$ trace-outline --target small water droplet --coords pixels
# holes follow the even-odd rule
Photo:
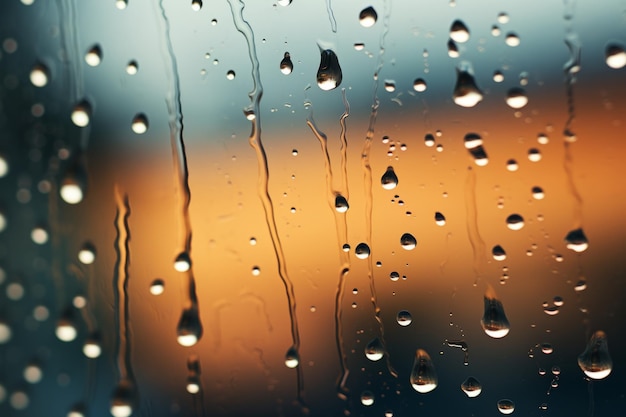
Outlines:
[[[9,341],[10,341],[12,336],[12,332],[11,328],[8,323],[4,320],[0,318],[0,345],[5,344]]]
[[[587,238],[584,233],[582,228],[578,228],[570,231],[565,237],[566,247],[572,251],[580,253],[586,251],[589,245]]]
[[[400,277],[400,274],[398,272],[394,271],[390,273],[390,277],[391,281],[398,281]]]
[[[412,250],[416,247],[417,243],[416,239],[415,238],[412,234],[408,233],[405,233],[401,236],[400,241],[401,245],[403,249],[408,250]]]
[[[357,258],[362,259],[367,259],[370,255],[370,248],[366,243],[362,242],[357,245],[355,249],[355,254]]]
[[[497,245],[492,248],[492,255],[494,260],[499,261],[504,261],[506,258],[506,253],[502,246],[498,245]]]
[[[479,396],[482,391],[482,386],[480,382],[474,377],[470,376],[461,384],[461,389],[468,397],[473,398]]]
[[[488,164],[488,157],[484,148],[482,145],[483,143],[481,136],[475,133],[467,133],[464,138],[464,144],[466,148],[474,159],[475,164],[479,166],[484,166]]]
[[[576,292],[580,292],[584,291],[587,287],[586,280],[584,279],[580,279],[576,284],[574,288]]]
[[[126,67],[126,73],[129,75],[133,75],[137,74],[138,70],[138,64],[137,62],[133,60],[128,63]]]
[[[174,262],[174,269],[179,272],[185,272],[189,270],[191,266],[191,260],[188,253],[186,252],[181,252],[176,258]]]
[[[64,342],[70,342],[74,340],[77,335],[77,330],[75,326],[72,313],[70,309],[66,309],[62,314],[56,325],[55,333],[58,339]]]
[[[447,44],[448,54],[449,58],[458,58],[460,55],[458,48],[455,42],[451,39],[450,38]]]
[[[150,286],[150,293],[153,295],[162,295],[165,289],[165,284],[163,280],[161,279],[157,279],[153,280]]]
[[[360,51],[364,49],[365,46],[364,43],[362,43],[358,42],[353,44],[354,48],[356,51]]]
[[[507,226],[510,230],[516,230],[514,231],[521,230],[524,226],[524,220],[522,216],[518,214],[512,214],[508,216],[506,220]]]
[[[134,133],[139,134],[144,134],[148,129],[149,125],[148,120],[146,115],[142,113],[137,113],[134,117],[131,124],[131,128]]]
[[[506,102],[508,106],[514,109],[518,109],[522,108],[528,104],[528,98],[524,89],[518,87],[514,87],[509,89],[507,93]]]
[[[115,4],[117,9],[120,10],[124,10],[127,6],[128,0],[116,0],[116,2]]]
[[[453,99],[456,104],[462,107],[475,107],[483,98],[483,93],[478,87],[474,78],[472,68],[470,63],[464,60],[457,68],[457,79],[453,94]]]
[[[282,74],[287,75],[291,74],[293,70],[293,64],[290,58],[290,54],[289,52],[285,52],[283,58],[280,63],[280,70]]]
[[[231,70],[228,70],[226,74],[226,78],[229,80],[234,80],[236,76],[235,71]]]
[[[598,330],[591,337],[584,352],[578,357],[578,364],[581,369],[589,378],[597,380],[606,378],[611,373],[613,364],[608,349],[607,337],[604,331]]]
[[[329,49],[321,50],[320,64],[317,73],[317,85],[323,90],[327,91],[335,89],[341,84],[342,78],[342,71],[337,56],[334,51]]]
[[[285,358],[285,364],[287,367],[292,369],[297,367],[299,364],[299,355],[297,350],[295,346],[291,346],[286,353]]]
[[[428,353],[422,349],[417,349],[413,366],[410,378],[411,385],[416,392],[424,394],[431,392],[437,387],[438,381],[434,365]]]
[[[454,41],[459,43],[463,43],[468,41],[470,37],[469,29],[466,26],[461,20],[455,20],[452,24],[450,28],[450,38]]]
[[[374,394],[370,391],[366,391],[368,390],[362,392],[360,397],[361,401],[361,403],[365,406],[370,406],[374,404],[375,399]]]
[[[100,338],[98,334],[91,334],[85,341],[83,345],[83,349],[82,349],[84,356],[91,359],[95,359],[100,356],[102,352],[102,348]]]
[[[202,9],[203,4],[202,0],[192,0],[191,5],[192,10],[194,11],[198,11]]]
[[[561,370],[560,367],[556,366],[553,366],[551,370],[551,371],[554,376],[557,376],[561,374]]]
[[[502,399],[497,402],[497,408],[500,413],[505,414],[509,414],[513,413],[515,409],[515,405],[514,402],[508,399]]]
[[[541,349],[542,353],[547,354],[552,354],[554,350],[552,345],[549,343],[542,343],[541,345]]]
[[[503,12],[502,12],[498,14],[497,19],[499,23],[504,24],[508,23],[509,21],[509,17],[507,13]]]
[[[382,175],[381,180],[381,184],[383,188],[387,190],[391,190],[395,188],[398,184],[398,178],[396,175],[392,166],[388,166],[385,173]]]
[[[417,78],[416,80],[415,78],[413,85],[413,89],[418,92],[422,92],[426,90],[427,89],[427,85],[425,81],[421,78]]]
[[[394,80],[386,80],[385,79],[384,84],[385,91],[390,92],[395,92],[396,88],[396,85]]]
[[[519,165],[518,165],[516,160],[514,159],[509,159],[507,162],[507,170],[511,172],[514,172],[518,170],[519,169]]]
[[[381,359],[384,355],[384,349],[380,339],[376,337],[369,342],[364,349],[365,355],[370,361],[377,361]]]
[[[340,213],[344,213],[348,211],[349,207],[349,205],[347,199],[341,195],[336,195],[335,200],[335,207],[336,211]]]
[[[446,224],[446,220],[445,216],[441,213],[440,212],[436,212],[435,215],[435,221],[436,225],[440,226],[444,226]]]
[[[605,51],[605,61],[607,65],[611,68],[616,69],[620,69],[626,66],[626,52],[624,46],[616,43],[611,43],[606,46]]]
[[[493,25],[491,29],[491,35],[495,37],[500,36],[501,32],[500,28],[496,25]]]
[[[101,62],[102,58],[102,52],[101,48],[99,44],[95,44],[88,50],[85,56],[85,61],[89,66],[94,67],[98,66]]]
[[[188,347],[195,345],[199,341],[202,336],[203,330],[200,320],[198,309],[192,307],[187,309],[183,310],[177,326],[177,341],[181,346]]]
[[[46,86],[49,80],[50,76],[50,72],[48,68],[45,64],[41,63],[37,63],[32,67],[30,74],[30,80],[33,85],[37,87],[42,87]]]
[[[71,119],[74,124],[79,127],[86,127],[90,123],[90,119],[92,110],[90,103],[86,100],[83,100],[74,106],[71,116]]]
[[[504,75],[501,71],[497,70],[496,70],[493,75],[493,81],[497,83],[500,83],[504,81]]]
[[[511,47],[516,47],[520,45],[521,41],[517,34],[513,33],[514,32],[510,32],[506,35],[505,42],[506,44]]]
[[[369,6],[361,11],[359,15],[359,21],[362,26],[367,28],[372,26],[376,23],[377,19],[377,13],[373,7]]]
[[[430,134],[426,134],[424,140],[426,146],[429,147],[433,147],[435,144],[435,139],[433,135],[429,133]]]
[[[412,321],[412,317],[409,311],[405,310],[400,310],[397,314],[396,320],[399,325],[405,327],[410,325]]]
[[[533,198],[537,200],[541,200],[545,198],[545,196],[544,192],[542,188],[538,186],[534,186],[531,190]]]

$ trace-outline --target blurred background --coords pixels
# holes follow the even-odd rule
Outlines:
[[[0,11],[0,416],[257,416],[394,416],[423,415],[494,416],[509,412],[526,416],[613,415],[626,408],[625,280],[626,208],[624,175],[626,106],[626,5],[623,1],[477,2],[441,0],[428,5],[405,1],[310,1],[4,0]],[[480,382],[481,394],[470,398],[460,387],[471,376]],[[579,360],[594,334],[603,336],[592,352]],[[429,359],[415,362],[418,348],[428,353]],[[505,337],[490,337],[490,326],[501,329]]]

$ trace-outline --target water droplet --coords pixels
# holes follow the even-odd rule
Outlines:
[[[584,291],[587,288],[586,281],[587,280],[581,279],[576,284],[574,288],[576,292],[580,292]]]
[[[188,271],[191,267],[191,260],[188,253],[186,252],[181,252],[176,258],[174,262],[174,269],[179,272],[184,272]]]
[[[361,401],[361,403],[365,406],[370,406],[374,404],[375,399],[374,394],[370,391],[366,391],[368,390],[362,392],[360,397]]]
[[[285,355],[285,365],[289,368],[293,368],[291,369],[298,367],[299,363],[299,355],[297,349],[293,346],[288,349],[288,350]]]
[[[423,394],[433,391],[437,386],[438,382],[437,377],[433,363],[428,353],[422,349],[417,349],[413,366],[410,378],[410,382],[414,390]]]
[[[541,349],[542,353],[547,354],[549,354],[553,353],[554,350],[551,344],[549,343],[542,343],[541,345]]]
[[[473,71],[470,63],[464,60],[457,68],[457,79],[453,94],[453,99],[456,104],[462,107],[475,107],[483,98],[483,94],[476,84],[473,74]]]
[[[198,310],[194,307],[183,310],[177,326],[177,341],[181,346],[188,347],[195,345],[199,341],[202,336],[203,330],[200,320]]]
[[[48,232],[44,226],[37,226],[31,230],[31,238],[34,243],[41,245],[45,244],[48,240],[49,236]]]
[[[509,21],[509,17],[507,13],[503,12],[502,12],[498,14],[497,19],[499,23],[504,24],[508,23]]]
[[[496,37],[500,35],[501,34],[501,30],[500,29],[497,25],[493,25],[491,29],[491,32],[492,36]]]
[[[128,0],[116,0],[116,8],[119,10],[124,10],[127,6]]]
[[[285,7],[290,5],[292,1],[293,0],[278,0],[277,3],[281,6]]]
[[[556,366],[553,366],[551,370],[551,371],[554,376],[557,376],[561,374],[561,370],[560,367]]]
[[[99,44],[95,44],[88,50],[85,56],[85,62],[90,66],[94,67],[98,66],[101,62],[102,58],[102,52],[101,48]]]
[[[461,384],[461,389],[468,397],[473,398],[479,396],[482,391],[482,386],[480,382],[474,377],[470,376]]]
[[[31,362],[24,368],[23,372],[23,376],[26,382],[33,384],[40,382],[43,377],[43,371],[40,365],[35,362]]]
[[[342,78],[342,71],[337,56],[334,51],[327,49],[321,51],[320,64],[317,73],[317,85],[323,90],[327,91],[335,89],[341,84]]]
[[[620,69],[626,66],[626,52],[624,46],[615,43],[611,43],[606,46],[605,51],[605,56],[606,64],[611,68],[616,69]]]
[[[159,295],[163,294],[165,285],[164,281],[161,279],[157,279],[153,280],[150,286],[150,293],[153,295]]]
[[[365,355],[370,361],[377,361],[381,359],[384,355],[384,349],[380,339],[376,337],[369,342],[364,349]]]
[[[566,247],[572,251],[580,253],[586,251],[589,245],[588,241],[584,233],[582,228],[578,228],[570,231],[565,237]]]
[[[455,42],[451,39],[450,38],[447,44],[448,54],[449,58],[457,58],[460,56],[458,48]]]
[[[499,412],[503,414],[510,414],[514,412],[515,407],[514,402],[508,399],[502,399],[497,402],[497,407]]]
[[[514,172],[518,170],[519,169],[519,165],[518,165],[516,160],[514,159],[509,159],[507,162],[507,170],[511,172]]]
[[[403,310],[402,310],[397,313],[397,318],[396,316],[397,323],[401,326],[408,326],[410,325],[412,321],[412,317],[409,311]]]
[[[358,42],[353,44],[354,48],[356,51],[360,51],[364,49],[365,46],[364,43]]]
[[[357,245],[355,249],[355,254],[357,258],[362,259],[367,259],[370,255],[370,249],[368,245],[366,243],[362,242]]]
[[[387,92],[394,92],[396,89],[396,85],[394,80],[385,80],[384,83],[384,87]]]
[[[80,262],[86,265],[92,264],[96,258],[96,253],[95,246],[89,242],[85,242],[82,246],[78,253],[78,258]]]
[[[134,75],[137,74],[138,70],[138,64],[137,62],[133,60],[128,63],[126,67],[126,73],[130,75]]]
[[[381,180],[382,187],[387,190],[391,190],[395,188],[398,184],[398,178],[396,175],[392,166],[388,166],[385,173],[382,175]]]
[[[141,113],[135,115],[132,121],[131,126],[132,131],[137,134],[143,134],[147,131],[149,126],[148,121],[148,120],[145,114]]]
[[[429,133],[430,134],[426,134],[424,139],[426,147],[431,147],[435,145],[435,139],[433,135]]]
[[[369,6],[361,11],[359,15],[359,21],[362,27],[371,27],[376,23],[377,19],[377,13],[373,7]]]
[[[606,378],[612,372],[612,361],[608,349],[607,338],[606,333],[600,330],[595,332],[589,341],[585,350],[578,358],[578,364],[581,369],[589,378],[598,380]]]
[[[541,200],[544,199],[545,195],[543,190],[541,187],[537,186],[531,188],[531,190],[533,198],[537,200]]]
[[[260,267],[256,266],[254,266],[251,271],[251,272],[253,276],[259,276],[261,272]]]
[[[348,200],[347,202],[346,198],[341,195],[336,195],[335,200],[335,207],[336,211],[340,213],[344,213],[348,211],[349,207]]]
[[[48,67],[42,63],[37,63],[32,67],[30,74],[30,80],[33,85],[37,87],[42,87],[46,86],[48,82],[50,77],[50,73]]]
[[[285,52],[283,58],[280,63],[280,71],[285,75],[290,75],[293,70],[293,64],[290,58],[290,54],[289,52]]]
[[[518,214],[512,214],[508,216],[506,220],[507,226],[510,230],[516,230],[514,231],[521,230],[524,226],[524,221],[523,217]]]
[[[502,303],[496,298],[496,294],[492,287],[489,284],[484,296],[484,313],[481,322],[481,326],[487,335],[493,338],[501,338],[506,336],[510,330],[510,325],[506,316]]]
[[[493,81],[497,83],[500,83],[504,81],[504,76],[502,72],[498,70],[496,70],[493,75]]]
[[[395,271],[394,271],[390,273],[390,277],[391,281],[398,281],[400,277],[399,273]]]
[[[347,244],[348,243],[342,245],[342,250],[345,252],[349,252],[351,247],[349,246],[351,245]]]
[[[102,354],[102,349],[100,339],[98,335],[92,334],[89,338],[85,340],[82,351],[84,355],[88,358],[93,359],[97,358]]]
[[[12,336],[12,332],[11,328],[8,323],[4,320],[0,318],[0,345],[5,344],[9,341],[10,341]]]
[[[479,166],[484,166],[488,164],[488,157],[484,148],[482,145],[483,141],[480,135],[473,133],[467,133],[464,138],[464,144],[466,148],[474,159],[475,164]]]
[[[9,400],[11,407],[17,410],[23,410],[27,408],[30,402],[30,398],[26,392],[19,390],[13,392],[10,396]]]
[[[506,35],[505,42],[508,46],[515,47],[519,46],[521,42],[521,41],[517,34],[511,32]]]
[[[55,333],[58,339],[64,342],[71,342],[76,338],[77,334],[77,330],[72,317],[71,310],[67,309],[69,310],[65,310],[61,317],[58,321],[56,326]]]
[[[441,213],[440,212],[436,212],[435,215],[435,221],[436,225],[440,226],[444,226],[446,224],[446,220],[445,216]]]
[[[498,245],[497,245],[492,248],[492,255],[495,261],[504,261],[506,258],[506,253],[502,246]]]
[[[135,391],[133,386],[129,380],[121,380],[118,384],[113,393],[111,398],[110,411],[113,417],[128,417],[132,415],[135,401]]]
[[[413,89],[418,92],[422,92],[426,90],[427,89],[427,85],[425,81],[421,78],[417,78],[416,80],[415,78],[413,85]]]
[[[79,127],[85,127],[90,124],[90,120],[92,109],[90,104],[87,100],[83,100],[74,106],[71,116],[71,119],[74,124]]]
[[[506,100],[507,105],[514,109],[518,109],[522,108],[528,104],[528,98],[524,89],[517,87],[515,87],[508,90]]]
[[[403,249],[408,250],[412,250],[416,247],[417,243],[416,239],[415,238],[412,234],[408,233],[405,233],[401,236],[400,241],[401,245]]]
[[[236,76],[235,72],[233,70],[229,70],[226,74],[226,78],[229,80],[234,80]]]
[[[193,395],[199,393],[201,388],[199,378],[195,375],[191,375],[187,377],[186,390],[189,393]]]
[[[201,9],[203,5],[202,0],[192,0],[191,5],[192,10],[197,11],[201,10]]]
[[[454,41],[459,43],[463,43],[468,41],[470,37],[469,29],[466,26],[461,20],[455,20],[452,24],[450,28],[450,38]]]

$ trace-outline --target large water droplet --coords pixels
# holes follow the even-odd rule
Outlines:
[[[528,98],[524,89],[517,87],[515,87],[508,90],[506,100],[507,105],[514,109],[518,109],[522,108],[528,104]]]
[[[416,80],[415,78],[413,85],[413,89],[418,92],[422,92],[426,90],[427,89],[427,85],[425,81],[421,78],[417,78]]]
[[[192,10],[197,11],[201,10],[203,4],[202,0],[192,0],[191,5]]]
[[[437,377],[433,363],[430,357],[426,351],[422,349],[417,349],[413,366],[410,378],[410,382],[413,389],[422,394],[430,392],[436,388],[438,383]]]
[[[402,248],[406,250],[412,250],[416,247],[417,243],[416,239],[413,235],[409,233],[406,233],[401,236],[400,241]]]
[[[480,166],[484,166],[488,164],[488,157],[484,148],[482,145],[483,141],[480,135],[473,133],[467,133],[464,138],[464,144],[473,158],[476,165]]]
[[[468,41],[470,37],[469,29],[466,26],[461,20],[455,20],[452,24],[450,28],[450,38],[454,41],[459,43],[463,43]]]
[[[453,99],[456,104],[462,107],[475,107],[483,98],[483,94],[476,84],[473,74],[473,71],[470,63],[464,60],[457,68],[457,79],[453,94]]]
[[[83,100],[75,105],[71,114],[71,119],[74,124],[79,127],[85,127],[90,124],[90,120],[92,109],[90,104],[87,100]]]
[[[524,226],[524,220],[522,216],[518,214],[512,214],[508,216],[506,220],[507,226],[510,230],[516,230],[514,231],[521,230]]]
[[[360,24],[364,27],[370,27],[374,25],[376,23],[377,19],[377,13],[373,7],[369,6],[361,11],[359,15],[359,20]]]
[[[362,259],[367,259],[370,255],[370,248],[366,243],[362,242],[357,245],[355,249],[355,254],[357,258]]]
[[[115,417],[128,417],[132,415],[135,401],[135,391],[133,385],[127,380],[122,380],[117,386],[112,394],[110,406],[110,413]]]
[[[579,253],[584,251],[589,247],[588,241],[584,233],[582,228],[578,228],[571,231],[565,236],[566,247],[571,250]]]
[[[149,126],[147,117],[144,113],[140,113],[136,115],[135,115],[132,121],[131,126],[132,131],[137,134],[143,134],[147,131]]]
[[[374,395],[371,391],[367,391],[367,390],[362,392],[360,397],[361,403],[365,406],[370,406],[374,404],[375,399]]]
[[[285,365],[289,368],[296,368],[299,364],[299,355],[297,350],[295,346],[291,346],[288,350],[285,355]]]
[[[347,199],[341,195],[336,195],[335,200],[335,207],[336,211],[340,213],[344,213],[349,209],[349,205]]]
[[[446,224],[446,220],[445,216],[441,213],[440,212],[436,212],[435,215],[435,221],[436,225],[440,226],[444,226]]]
[[[183,310],[177,326],[177,341],[182,346],[189,347],[196,344],[202,336],[203,330],[200,320],[198,310],[195,308],[190,308]]]
[[[399,325],[405,327],[410,325],[412,321],[412,317],[409,311],[405,310],[400,310],[397,314],[396,320]]]
[[[50,71],[46,65],[42,63],[37,63],[32,67],[30,74],[30,80],[33,85],[37,87],[44,87],[48,83],[50,75]]]
[[[474,377],[470,376],[461,384],[461,389],[467,396],[471,398],[476,397],[482,392],[482,386],[480,382]]]
[[[395,188],[398,184],[398,178],[396,175],[392,166],[388,166],[385,173],[382,175],[381,180],[381,184],[383,188],[387,190],[391,190]]]
[[[507,335],[510,330],[510,325],[506,316],[502,303],[496,298],[496,294],[492,287],[489,285],[484,296],[484,313],[481,322],[481,326],[487,335],[493,338],[501,338]]]
[[[593,335],[589,341],[585,350],[578,358],[578,364],[581,369],[589,378],[598,380],[606,378],[611,373],[613,364],[608,350],[607,337],[604,331],[598,330]]]
[[[280,71],[285,75],[290,75],[293,70],[293,64],[290,58],[290,54],[289,52],[285,52],[283,58],[280,63]]]
[[[364,349],[365,355],[370,361],[377,361],[381,359],[384,355],[384,348],[379,338],[376,337],[369,342]]]
[[[320,64],[317,73],[317,83],[320,89],[327,91],[335,89],[341,84],[342,78],[342,71],[337,56],[334,51],[327,49],[321,51]]]
[[[515,408],[514,402],[508,399],[502,399],[497,402],[497,407],[499,412],[503,414],[510,414],[514,412]]]
[[[492,248],[492,255],[495,261],[502,261],[506,259],[506,253],[502,246],[498,245],[497,245]]]
[[[626,66],[626,52],[623,46],[615,43],[611,43],[606,46],[605,51],[605,56],[606,64],[611,68],[616,69],[620,69]]]
[[[101,48],[99,44],[95,44],[88,50],[85,56],[85,61],[88,65],[93,67],[97,66],[101,63],[102,57],[102,52]]]

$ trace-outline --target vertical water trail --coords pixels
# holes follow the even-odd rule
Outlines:
[[[276,223],[272,199],[269,193],[269,168],[266,153],[261,140],[261,125],[260,102],[263,92],[260,76],[254,33],[249,23],[243,17],[243,10],[245,6],[242,0],[228,0],[235,27],[244,37],[248,47],[248,52],[252,67],[251,73],[253,81],[253,88],[248,94],[251,101],[251,107],[254,117],[251,121],[252,129],[249,138],[249,144],[255,151],[258,164],[258,193],[264,210],[266,221],[271,238],[278,266],[278,273],[284,287],[289,308],[292,341],[293,345],[288,351],[294,350],[299,353],[300,346],[300,339],[296,311],[296,303],[294,287],[287,270],[285,258]],[[308,410],[303,397],[303,383],[302,366],[298,365],[296,369],[297,375],[297,399],[303,409]]]
[[[124,194],[123,198],[116,183],[115,190],[115,199],[117,207],[114,224],[116,232],[116,239],[114,247],[116,255],[113,284],[114,288],[116,330],[118,335],[117,348],[117,364],[119,381],[135,386],[135,379],[132,371],[131,358],[131,347],[129,335],[129,302],[128,291],[130,256],[129,244],[131,236],[128,220],[130,216],[131,212],[128,196]]]
[[[80,51],[78,41],[78,31],[76,5],[75,0],[57,0],[57,6],[59,14],[59,22],[61,42],[64,54],[63,59],[63,63],[69,67],[66,72],[68,86],[70,90],[69,96],[72,104],[77,102],[83,98],[83,77],[81,67]]]
[[[476,286],[481,276],[482,263],[487,259],[486,246],[480,235],[478,225],[478,219],[476,195],[476,175],[475,171],[472,167],[468,167],[468,174],[465,187],[466,222],[468,236],[473,252],[473,266],[475,277],[474,286]]]
[[[380,102],[378,97],[379,79],[379,74],[384,64],[385,41],[389,28],[389,24],[391,9],[391,0],[386,0],[384,5],[383,30],[380,39],[378,60],[374,75],[373,97],[368,127],[361,156],[361,160],[364,174],[365,202],[366,238],[366,243],[372,248],[372,226],[373,204],[373,188],[372,171],[370,161],[370,155],[372,142],[374,135],[377,116]],[[384,348],[387,353],[386,357],[388,369],[391,375],[397,378],[398,374],[392,366],[386,347],[384,332],[384,325],[380,315],[381,310],[378,304],[374,278],[373,260],[371,254],[368,258],[368,277],[370,289],[370,299],[374,309],[375,314],[375,318],[379,325],[380,340]]]
[[[166,102],[169,118],[170,141],[172,150],[173,162],[176,177],[178,181],[177,188],[181,213],[179,218],[182,222],[182,244],[183,252],[189,259],[189,267],[186,272],[188,284],[188,311],[193,311],[199,319],[199,307],[197,299],[196,288],[191,257],[192,230],[189,212],[191,197],[189,182],[189,174],[183,132],[184,127],[180,88],[180,81],[177,62],[170,35],[170,24],[163,4],[163,0],[159,0],[158,10],[154,9],[164,38],[161,45],[166,44],[166,51],[162,51],[169,86]]]
[[[329,19],[331,25],[331,29],[333,33],[337,33],[337,25],[336,21],[332,7],[332,0],[326,0],[326,7]]]
[[[349,116],[349,104],[346,97],[345,89],[342,89],[342,97],[345,109],[340,118],[341,162],[342,174],[340,190],[336,190],[333,185],[334,181],[331,162],[328,150],[326,135],[316,127],[311,113],[307,120],[307,124],[320,143],[324,157],[328,203],[334,218],[339,247],[340,266],[334,306],[335,318],[335,341],[340,362],[341,372],[337,382],[337,391],[340,398],[347,400],[347,394],[348,390],[346,386],[349,370],[343,341],[342,308],[345,289],[345,281],[350,269],[350,263],[349,254],[343,250],[343,244],[347,243],[347,224],[345,212],[341,213],[337,210],[335,200],[336,196],[341,195],[348,201],[347,160],[347,140],[345,119]]]

